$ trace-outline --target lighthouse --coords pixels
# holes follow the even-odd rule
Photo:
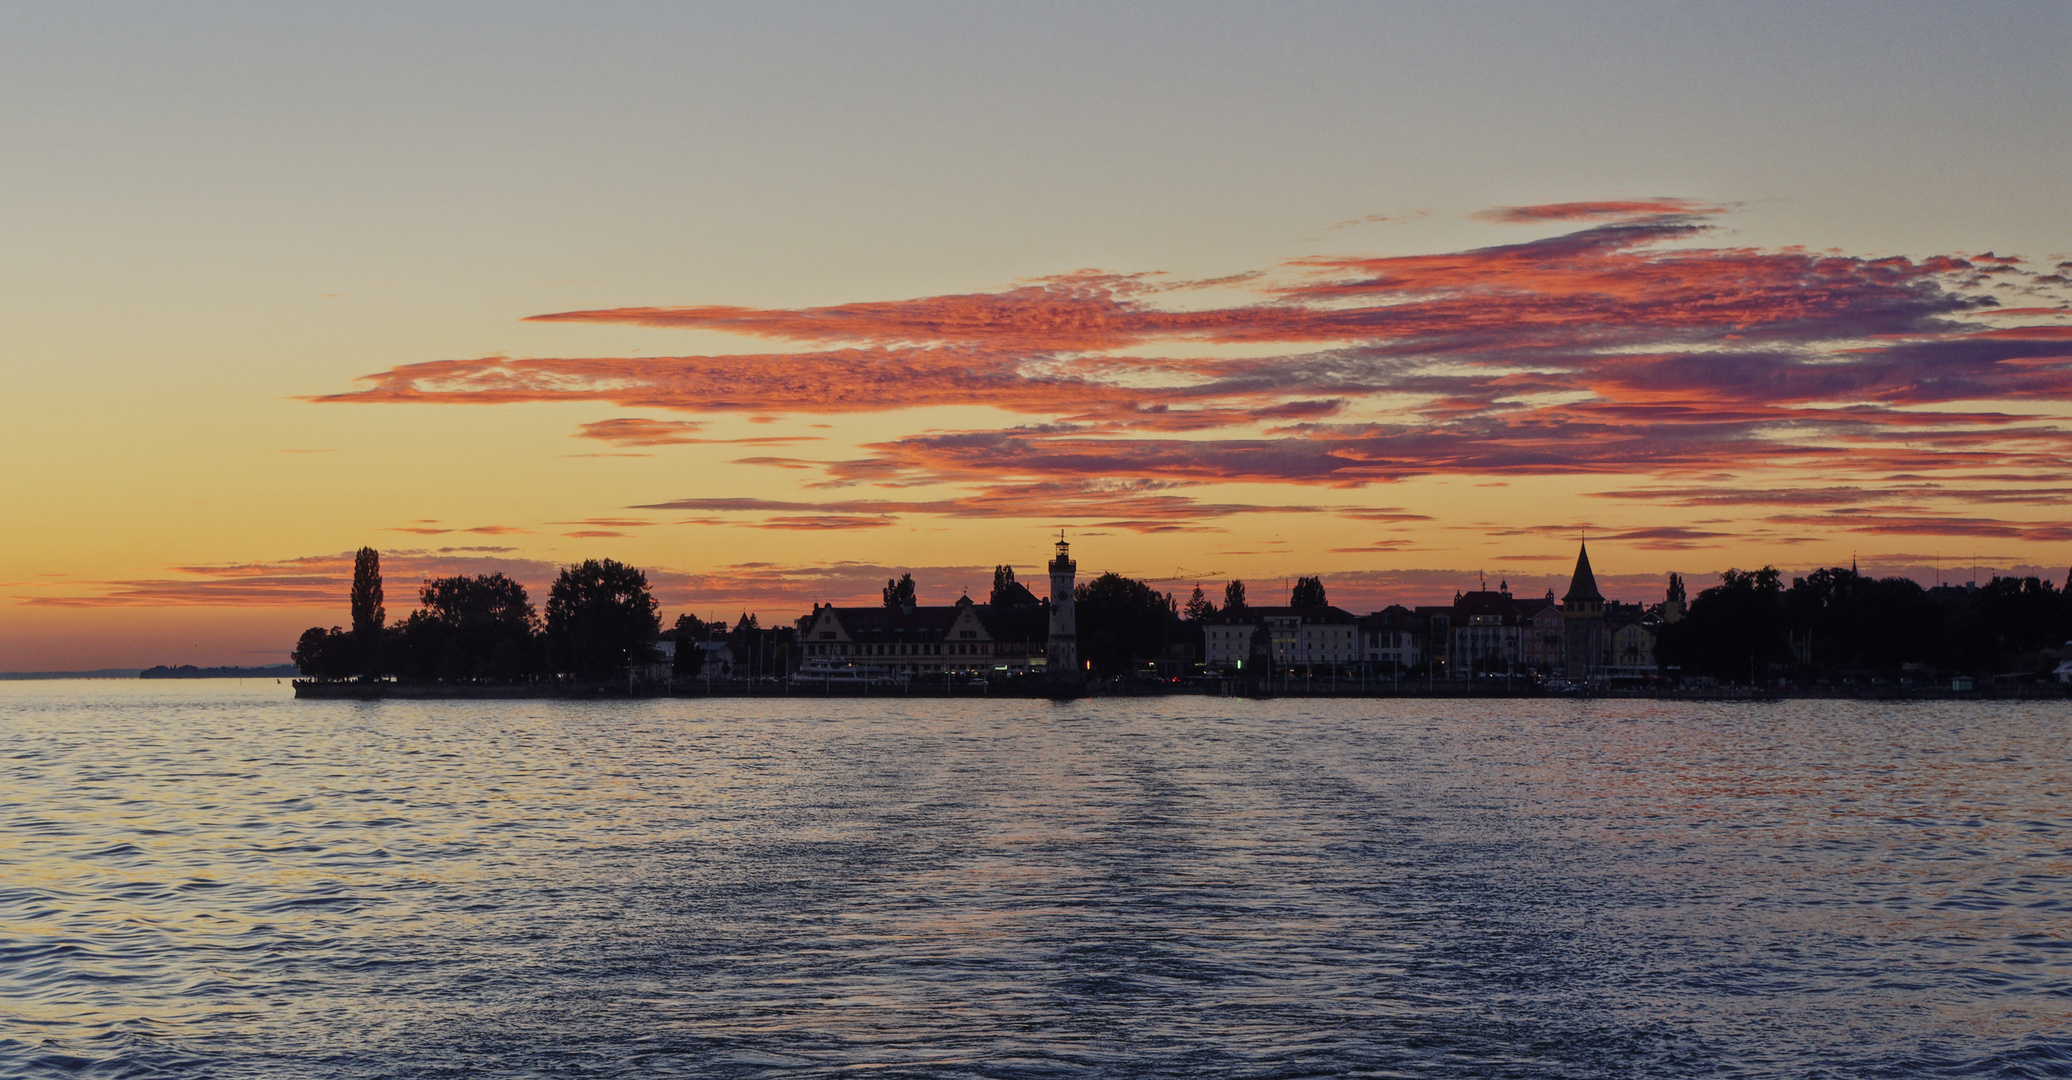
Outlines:
[[[1047,646],[1047,669],[1053,678],[1078,679],[1082,676],[1076,644],[1076,613],[1074,595],[1076,564],[1070,557],[1069,546],[1061,529],[1060,537],[1055,546],[1056,554],[1048,565],[1050,584],[1050,604]]]

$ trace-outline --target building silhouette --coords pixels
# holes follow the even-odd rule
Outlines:
[[[1582,543],[1569,589],[1562,599],[1564,671],[1565,677],[1572,682],[1600,681],[1605,675],[1605,659],[1608,652],[1605,599],[1599,590],[1589,560],[1586,544]]]

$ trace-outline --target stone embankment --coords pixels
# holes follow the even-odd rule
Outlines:
[[[1612,689],[1588,692],[1552,692],[1530,685],[1448,683],[1395,686],[1321,680],[1267,685],[1232,682],[1104,682],[1053,684],[1040,679],[959,682],[823,682],[808,680],[677,684],[551,683],[512,684],[371,682],[296,680],[293,684],[296,698],[361,700],[592,699],[744,697],[1035,698],[1198,696],[1258,698],[1587,698],[1707,701],[1844,700],[1910,701],[1915,700],[2067,700],[2069,688],[2050,684],[1990,685],[1960,692],[1943,686],[1852,686],[1800,688],[1752,688],[1741,686]]]

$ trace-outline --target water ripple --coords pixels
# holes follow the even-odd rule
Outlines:
[[[290,702],[275,684],[13,684],[0,697],[0,1075],[37,1077],[910,1076],[2022,1077],[2072,1075],[2072,808],[2062,705],[1128,701],[1124,702]]]

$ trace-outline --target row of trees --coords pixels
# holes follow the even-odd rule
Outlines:
[[[2072,641],[2072,595],[2037,577],[1997,578],[1977,590],[1927,589],[1907,577],[1872,578],[1841,567],[1819,569],[1784,586],[1780,572],[1769,566],[1753,571],[1728,570],[1719,585],[1700,592],[1681,621],[1662,627],[1655,652],[1661,665],[1729,681],[1746,681],[1776,669],[1823,672],[1890,671],[1913,665],[1945,670],[1984,671],[2016,662],[2010,654],[2031,654]]]
[[[1173,652],[1173,646],[1184,644],[1191,647],[1200,640],[1200,623],[1218,615],[1241,616],[1250,611],[1243,580],[1227,581],[1220,610],[1198,584],[1183,607],[1171,595],[1156,591],[1146,583],[1109,573],[1074,589],[1080,655],[1101,675],[1124,675]],[[1320,608],[1328,606],[1326,590],[1319,577],[1301,577],[1291,591],[1289,607]]]
[[[399,623],[387,624],[378,551],[365,547],[357,553],[350,599],[352,629],[313,627],[303,633],[291,656],[303,674],[322,679],[379,678],[510,681],[565,675],[587,680],[614,678],[647,657],[660,631],[659,609],[643,572],[612,560],[590,560],[564,568],[550,588],[544,615],[535,611],[523,585],[501,574],[447,577],[423,582],[418,594],[419,607]]]

